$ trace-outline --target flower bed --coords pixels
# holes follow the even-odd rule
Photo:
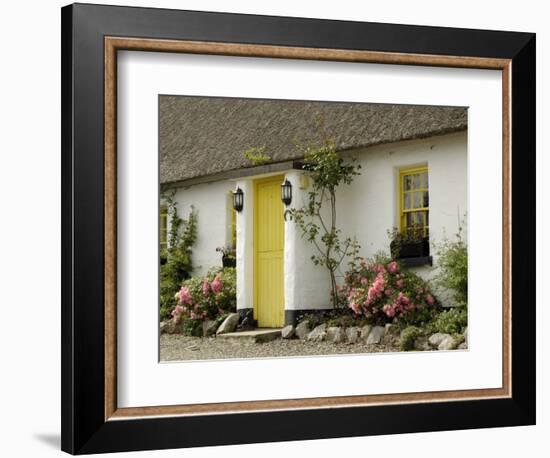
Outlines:
[[[345,284],[340,290],[346,299],[347,305],[357,315],[361,315],[371,322],[380,324],[400,321],[408,323],[424,323],[430,320],[438,307],[437,302],[427,282],[414,273],[403,269],[398,262],[382,258],[371,261],[362,260],[345,275]]]
[[[205,277],[193,277],[185,281],[176,296],[177,303],[170,314],[176,323],[183,323],[184,333],[187,328],[192,334],[197,325],[208,319],[214,320],[236,310],[236,272],[234,268],[215,268],[210,270]]]

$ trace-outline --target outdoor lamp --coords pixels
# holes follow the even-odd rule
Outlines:
[[[285,206],[289,206],[292,200],[292,184],[287,180],[289,179],[285,179],[285,180],[281,185],[281,199]]]
[[[240,187],[236,187],[238,188],[233,192],[233,207],[237,212],[241,212],[243,208],[244,197],[244,193]]]

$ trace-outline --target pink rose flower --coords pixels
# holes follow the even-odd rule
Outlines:
[[[361,310],[361,309],[360,305],[356,302],[355,301],[351,301],[349,304],[350,308],[352,309],[355,314],[359,314]]]
[[[387,269],[390,273],[395,274],[399,271],[399,265],[394,260],[387,265]]]
[[[426,301],[430,306],[434,305],[435,301],[432,295],[430,294],[429,293],[426,297]]]
[[[205,278],[203,282],[202,289],[202,291],[205,296],[209,294],[210,290],[210,286],[207,279]]]
[[[214,279],[211,284],[210,286],[212,291],[215,293],[219,293],[222,289],[223,286],[220,277],[219,273]]]
[[[172,310],[171,315],[173,318],[174,322],[179,322],[181,315],[183,311],[183,307],[180,305],[178,305]]]
[[[187,304],[191,304],[192,300],[189,292],[189,288],[184,286],[180,289],[179,294],[179,301],[182,303]]]

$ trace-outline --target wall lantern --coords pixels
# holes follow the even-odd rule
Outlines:
[[[289,179],[285,179],[285,180],[281,185],[281,199],[284,204],[288,207],[291,203],[292,199],[292,184],[287,180]]]
[[[244,198],[244,194],[241,188],[237,186],[237,188],[233,193],[233,207],[237,212],[241,212],[243,208]]]

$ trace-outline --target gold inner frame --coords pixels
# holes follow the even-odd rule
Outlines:
[[[264,411],[346,407],[388,404],[469,400],[511,397],[511,222],[511,60],[487,58],[394,53],[352,50],[308,48],[279,46],[113,37],[104,37],[104,103],[104,155],[105,180],[104,197],[105,231],[104,235],[105,247],[104,285],[105,291],[105,387],[104,408],[106,421],[124,420],[155,416],[174,416],[237,413]],[[179,405],[118,408],[117,400],[116,271],[117,228],[116,223],[117,188],[116,165],[117,50],[160,52],[314,60],[410,65],[437,66],[501,70],[502,74],[502,222],[503,238],[502,253],[503,259],[502,272],[503,278],[502,301],[503,322],[502,331],[502,354],[503,384],[500,388],[371,395],[347,396]]]

